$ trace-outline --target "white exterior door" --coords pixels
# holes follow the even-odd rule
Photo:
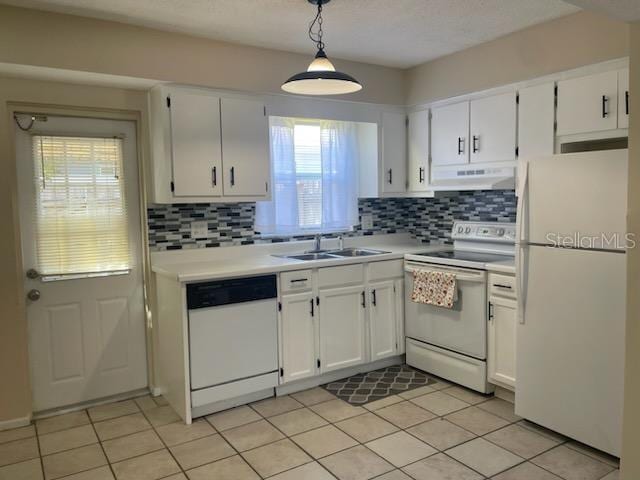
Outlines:
[[[498,298],[491,298],[490,305],[488,335],[488,359],[487,363],[489,380],[515,388],[516,353],[515,355],[516,342],[517,302],[514,300]]]
[[[567,135],[617,129],[618,85],[618,71],[612,71],[578,78],[560,81],[558,83],[557,130],[557,135]]]
[[[172,160],[172,174],[175,196],[222,196],[222,157],[220,131],[220,99],[216,96],[201,94],[197,94],[176,90],[171,93],[170,98],[171,138]]]
[[[224,167],[224,196],[267,196],[269,187],[270,165],[268,122],[264,105],[261,101],[254,100],[231,98],[222,98],[221,103],[223,163]]]
[[[430,141],[429,126],[429,110],[416,111],[408,115],[408,185],[409,191],[413,192],[428,191],[429,159],[429,145]]]
[[[407,173],[407,116],[403,113],[395,113],[385,112],[382,116],[382,132],[383,166],[383,187],[382,189],[384,193],[401,193],[406,191]]]
[[[281,315],[281,353],[282,381],[287,382],[313,376],[316,369],[316,334],[315,315],[317,311],[313,304],[314,296],[312,292],[283,295],[281,302],[282,306]]]
[[[48,122],[37,122],[30,132],[17,131],[16,142],[23,263],[25,274],[25,290],[28,294],[27,309],[33,409],[39,411],[70,405],[142,388],[147,385],[145,327],[138,177],[135,124],[131,122],[48,116]],[[42,277],[28,278],[26,274],[31,269],[41,273]]]
[[[366,357],[365,338],[365,310],[364,285],[320,290],[319,294],[320,302],[320,346],[321,372],[323,373],[363,363]]]
[[[509,93],[477,99],[470,102],[470,163],[481,163],[511,161],[515,161],[516,135],[516,92]]]
[[[397,332],[396,302],[395,283],[394,279],[393,280],[371,283],[369,287],[370,304],[370,312],[369,319],[370,325],[371,361],[375,361],[396,354],[398,341],[396,336]]]
[[[431,131],[432,147],[432,162],[433,166],[441,166],[465,164],[469,162],[469,143],[468,139],[469,131],[469,103],[467,101],[432,109]]]

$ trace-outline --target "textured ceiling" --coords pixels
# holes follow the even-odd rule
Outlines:
[[[630,22],[640,20],[640,0],[564,0],[581,8],[592,10],[606,14],[623,21]]]
[[[324,9],[326,50],[329,56],[387,66],[405,68],[482,43],[529,26],[578,11],[579,8],[559,0],[332,0]],[[111,20],[165,30],[185,33],[229,42],[303,53],[314,54],[313,46],[307,37],[307,28],[315,13],[314,7],[304,0],[1,0],[0,3]]]

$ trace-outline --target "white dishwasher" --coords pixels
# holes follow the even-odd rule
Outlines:
[[[189,321],[189,343],[192,408],[221,401],[275,387],[278,382],[277,323],[277,286],[275,274],[255,277],[229,279],[187,285],[187,301]]]

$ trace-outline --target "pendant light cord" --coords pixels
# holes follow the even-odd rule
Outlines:
[[[318,0],[318,11],[316,15],[309,28],[308,34],[310,39],[317,45],[318,50],[323,51],[325,46],[323,40],[322,42],[323,32],[322,25],[323,21],[322,16],[322,0]],[[318,27],[317,33],[313,31],[314,27],[317,23]]]

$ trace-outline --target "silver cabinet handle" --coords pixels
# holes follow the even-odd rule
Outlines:
[[[36,289],[31,289],[27,294],[27,298],[31,301],[38,301],[41,297],[41,293],[40,291]]]

